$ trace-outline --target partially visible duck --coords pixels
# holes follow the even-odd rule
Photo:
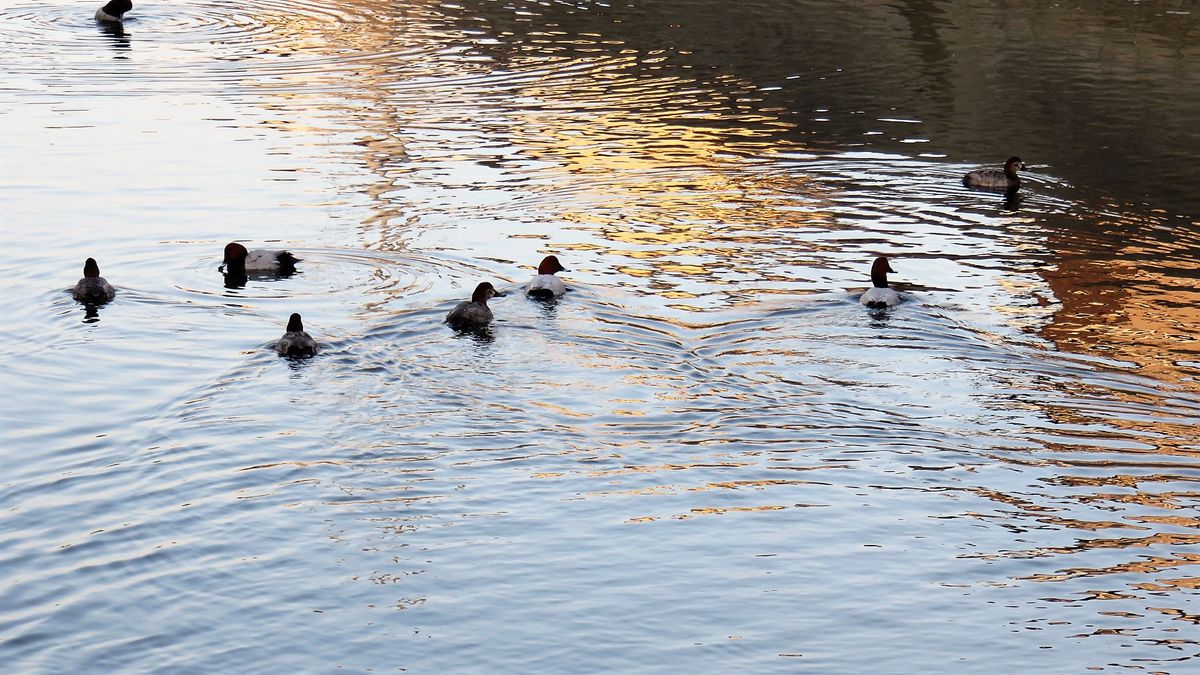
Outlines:
[[[462,302],[449,312],[445,321],[455,328],[477,328],[484,327],[494,319],[493,314],[487,304],[488,300],[493,297],[504,297],[503,293],[497,292],[490,282],[483,282],[478,285],[474,291],[471,300]]]
[[[101,22],[120,23],[123,19],[123,15],[132,9],[132,4],[130,0],[111,0],[97,10],[95,16],[95,20]]]
[[[276,348],[277,353],[282,356],[313,356],[317,350],[317,345],[314,339],[304,330],[301,315],[293,312],[290,317],[284,334],[277,343]]]
[[[901,300],[899,294],[888,286],[887,274],[896,272],[891,268],[887,258],[882,256],[875,259],[872,265],[871,272],[873,287],[862,294],[860,298],[860,303],[871,308],[883,308],[899,304]]]
[[[295,272],[295,263],[301,261],[288,251],[280,249],[264,249],[248,250],[244,245],[235,242],[227,244],[224,250],[224,259],[223,264],[226,274],[237,276],[244,276],[249,272],[267,272],[279,274],[290,274]]]
[[[529,283],[527,287],[527,293],[534,297],[542,299],[550,299],[562,295],[566,292],[566,288],[562,280],[555,275],[556,272],[567,271],[560,263],[556,256],[551,255],[544,258],[538,268],[538,273]]]
[[[73,290],[73,295],[76,300],[87,303],[99,304],[111,300],[115,295],[115,288],[100,275],[97,262],[92,258],[86,258],[83,272],[84,276],[78,281]]]
[[[1020,179],[1017,173],[1018,169],[1026,169],[1025,165],[1019,157],[1012,156],[1005,163],[1003,169],[981,169],[969,172],[963,178],[963,183],[968,187],[975,187],[1009,189],[1017,189],[1020,185]]]

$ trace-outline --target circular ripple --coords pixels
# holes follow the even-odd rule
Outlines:
[[[203,303],[219,298],[224,302],[234,299],[242,303],[264,300],[284,300],[300,302],[343,299],[347,302],[378,307],[419,303],[424,295],[446,283],[461,283],[458,278],[464,271],[460,262],[416,253],[388,253],[376,251],[303,248],[288,248],[300,258],[295,274],[286,276],[253,273],[244,280],[233,280],[218,272],[219,257],[196,261],[175,288],[187,301]]]

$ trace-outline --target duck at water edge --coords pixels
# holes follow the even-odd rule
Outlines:
[[[73,295],[76,300],[87,303],[98,304],[111,300],[115,295],[115,289],[107,280],[100,276],[98,265],[94,258],[87,258],[84,265],[83,276],[77,283],[73,289]]]
[[[875,259],[871,269],[871,276],[873,287],[862,294],[860,298],[860,304],[873,308],[885,308],[899,304],[901,299],[898,293],[889,287],[886,274],[896,272],[891,268],[887,258],[882,256]]]

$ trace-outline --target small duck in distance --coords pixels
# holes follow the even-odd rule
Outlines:
[[[120,23],[123,19],[123,15],[132,9],[132,4],[130,0],[111,0],[97,10],[95,16],[95,21],[110,23]]]
[[[280,249],[262,249],[248,250],[243,244],[232,242],[225,246],[223,265],[225,273],[232,276],[246,276],[248,272],[257,272],[287,275],[295,272],[295,263],[301,261],[288,251]]]
[[[1019,157],[1013,156],[1006,161],[1002,169],[989,168],[972,171],[963,176],[963,184],[968,187],[973,187],[1014,190],[1020,186],[1020,179],[1017,173],[1018,169],[1026,169],[1025,165]]]
[[[73,295],[76,300],[87,303],[98,304],[111,300],[115,295],[115,289],[107,280],[100,276],[98,265],[94,258],[86,258],[83,272],[84,276],[77,283],[73,289]]]
[[[562,280],[555,275],[556,272],[567,271],[561,264],[555,255],[545,256],[539,265],[537,274],[529,283],[527,287],[527,294],[538,299],[551,299],[562,295],[566,292],[566,288]]]
[[[452,327],[456,329],[469,329],[486,327],[495,317],[486,303],[491,297],[502,297],[506,294],[496,291],[492,284],[488,282],[482,282],[475,288],[471,300],[462,302],[449,312],[445,320]]]
[[[276,344],[276,352],[281,356],[288,356],[303,357],[315,355],[317,350],[316,342],[304,329],[301,315],[297,313],[291,313],[286,331]]]
[[[887,258],[880,256],[872,263],[871,274],[873,287],[862,294],[860,298],[860,304],[877,309],[893,306],[900,303],[901,299],[898,293],[889,287],[886,274],[896,272],[891,268]]]

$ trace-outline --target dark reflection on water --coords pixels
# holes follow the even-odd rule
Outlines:
[[[17,57],[0,75],[2,142],[0,264],[11,291],[0,297],[5,392],[0,497],[0,660],[17,671],[406,669],[420,671],[742,670],[860,672],[865,661],[896,671],[1193,669],[1197,546],[1200,258],[1195,181],[1197,78],[1196,14],[1188,3],[796,2],[349,2],[141,3],[124,33],[100,30],[76,2],[26,3],[0,10],[0,34]],[[231,279],[214,271],[231,239],[293,249],[305,260],[297,275]],[[442,319],[483,278],[504,292],[489,330],[457,334]],[[1034,165],[1017,194],[966,190],[960,176],[1018,152]],[[119,296],[96,313],[69,298],[81,254],[101,257]],[[905,303],[879,312],[858,305],[874,256],[890,256]],[[519,288],[545,254],[561,256],[571,292],[554,302],[530,300]],[[322,349],[312,360],[279,359],[272,348],[290,312],[301,312]]]
[[[131,49],[132,43],[130,34],[125,30],[125,26],[121,23],[105,22],[97,22],[96,25],[99,32],[110,38],[110,45],[117,54],[114,58],[123,59],[128,58],[128,55],[124,53]]]

